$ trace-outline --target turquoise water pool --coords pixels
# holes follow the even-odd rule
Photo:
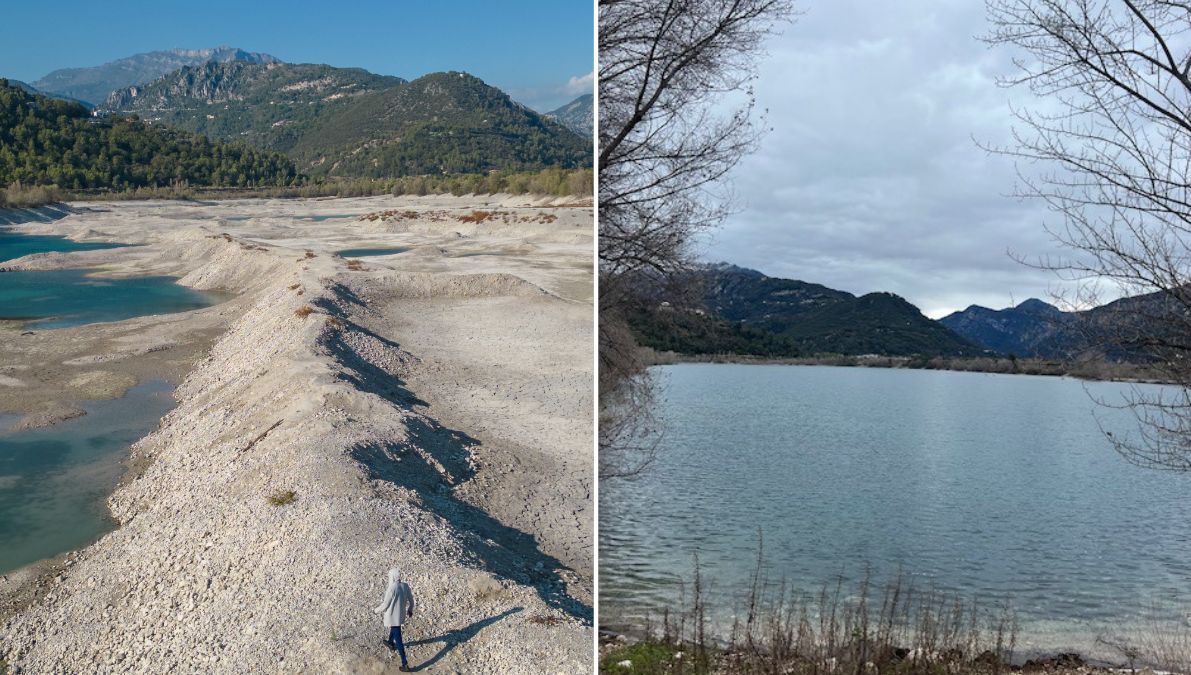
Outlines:
[[[35,253],[58,252],[67,252],[119,248],[122,244],[96,242],[76,242],[64,237],[48,235],[34,235],[18,234],[4,228],[0,228],[0,262],[11,260]]]
[[[0,574],[51,556],[87,545],[114,527],[104,502],[119,481],[130,444],[156,429],[161,417],[175,405],[168,382],[156,379],[132,388],[121,399],[83,403],[88,414],[45,428],[11,432],[0,426]]]

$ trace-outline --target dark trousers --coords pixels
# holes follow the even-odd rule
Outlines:
[[[391,647],[396,649],[401,659],[402,665],[406,665],[407,661],[400,626],[391,626],[388,641]]]

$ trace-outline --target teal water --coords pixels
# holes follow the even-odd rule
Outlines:
[[[174,406],[170,384],[157,379],[134,387],[121,399],[83,404],[89,414],[45,428],[18,432],[0,431],[0,574],[51,556],[87,545],[113,527],[104,502],[120,478],[129,445],[157,428],[160,418]]]
[[[92,323],[117,321],[140,316],[188,311],[216,304],[223,299],[221,295],[199,291],[177,284],[173,277],[157,276],[111,279],[88,276],[92,270],[78,269],[45,271],[21,271],[0,273],[0,320],[21,320],[29,322],[29,327],[45,329],[69,327]]]
[[[814,594],[839,579],[853,584],[869,573],[876,585],[899,574],[916,587],[978,600],[986,606],[1009,602],[1019,621],[1021,651],[1071,649],[1092,655],[1105,652],[1095,639],[1159,623],[1191,627],[1191,476],[1134,468],[1113,451],[1097,424],[1119,435],[1137,429],[1129,412],[1098,407],[1088,394],[1119,403],[1130,385],[1052,378],[929,371],[849,368],[691,364],[657,368],[665,393],[658,412],[664,433],[657,463],[638,481],[601,483],[599,532],[601,622],[635,626],[677,604],[681,581],[691,581],[695,551],[711,591],[714,619],[723,627],[748,587],[755,562],[759,526],[763,532],[767,578],[787,580],[798,593]]]
[[[34,235],[18,234],[4,228],[0,228],[0,262],[11,260],[35,253],[56,252],[67,252],[117,248],[123,246],[119,244],[92,242],[76,242],[64,237],[45,235]]]
[[[409,247],[381,247],[379,248],[357,248],[341,250],[335,253],[341,257],[348,258],[358,257],[379,256],[398,254],[409,250]]]

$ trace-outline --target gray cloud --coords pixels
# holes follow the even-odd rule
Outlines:
[[[1022,105],[1024,93],[997,87],[995,76],[1012,72],[1007,54],[991,51],[975,37],[985,31],[983,4],[972,0],[905,0],[897,3],[866,0],[804,2],[805,16],[769,44],[756,85],[759,108],[768,110],[768,128],[760,150],[743,162],[732,177],[738,211],[702,245],[702,257],[757,268],[769,274],[811,281],[857,293],[881,290],[899,293],[934,317],[976,303],[999,308],[1032,297],[1044,297],[1056,286],[1054,276],[1016,263],[1006,251],[1035,256],[1057,251],[1042,226],[1055,218],[1040,205],[1011,198],[1016,178],[1012,161],[984,152],[973,140],[1004,145],[1011,127],[1010,104]]]

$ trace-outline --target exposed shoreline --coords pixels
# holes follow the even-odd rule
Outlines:
[[[213,345],[175,390],[179,405],[163,419],[160,429],[133,446],[129,476],[108,502],[121,527],[85,549],[11,575],[36,578],[0,634],[0,653],[16,672],[54,671],[85,663],[132,672],[171,664],[184,670],[298,670],[362,672],[385,670],[389,656],[379,644],[379,621],[370,613],[385,570],[396,561],[426,601],[416,624],[411,659],[476,672],[546,671],[584,672],[590,668],[592,575],[590,486],[578,479],[579,466],[590,474],[591,429],[578,434],[571,410],[540,405],[581,387],[590,401],[590,358],[567,372],[543,373],[532,357],[546,339],[590,350],[591,211],[499,196],[260,201],[229,204],[115,203],[77,213],[60,220],[19,226],[24,231],[84,238],[96,234],[143,246],[22,259],[23,270],[101,264],[107,274],[171,274],[192,288],[236,291],[236,299],[200,311],[119,322],[105,338],[122,344],[175,316],[184,324],[204,314]],[[331,254],[350,242],[397,239],[413,247],[400,258],[366,258],[354,264]],[[467,374],[493,360],[520,365],[517,372],[489,372],[493,399],[480,408],[469,404]],[[491,334],[479,347],[440,341],[439,334],[468,337],[468,320],[482,313]],[[561,479],[518,501],[517,480],[546,472]],[[547,335],[520,335],[517,328],[536,315],[558,322]],[[459,220],[480,207],[505,215],[481,225]],[[297,494],[293,504],[272,507],[265,497],[285,488]],[[418,215],[369,221],[354,216],[388,209]],[[170,350],[149,351],[143,342],[125,354],[133,360]],[[314,223],[305,217],[320,212],[354,217]],[[399,312],[421,310],[419,328],[401,320]],[[223,212],[250,214],[250,220],[223,220]],[[191,331],[162,325],[162,335]],[[530,381],[547,383],[542,391],[526,389]]]
[[[1074,364],[1027,359],[989,358],[955,359],[950,358],[920,359],[907,357],[869,356],[836,356],[793,358],[778,358],[731,354],[695,355],[647,350],[645,361],[648,366],[703,363],[720,364],[822,366],[963,372],[1050,377],[1069,377],[1082,380],[1147,384],[1175,384],[1154,376],[1142,366],[1131,364],[1096,363],[1088,364]]]
[[[945,672],[958,673],[1043,672],[1058,675],[1090,675],[1100,673],[1156,674],[1169,672],[1138,662],[1133,665],[1090,658],[1076,652],[1057,650],[1039,650],[1016,654],[1012,660],[998,668],[994,663],[981,660],[982,655],[948,663]],[[629,670],[622,664],[624,660],[634,661],[633,669],[641,666],[632,657],[637,654],[636,648],[646,645],[648,650],[684,654],[688,662],[697,649],[690,642],[672,643],[638,630],[632,630],[621,627],[601,627],[598,631],[600,662],[606,667],[610,665],[619,670]],[[738,672],[753,672],[735,670],[730,664],[739,660],[748,650],[742,645],[731,646],[725,639],[717,638],[708,649],[721,665],[710,672],[728,675]],[[937,672],[943,668],[942,663],[921,664],[922,672]],[[786,672],[794,672],[798,660],[794,659]],[[803,664],[813,671],[814,663],[805,659]],[[901,648],[908,653],[913,654],[912,650]],[[908,672],[919,672],[911,668]]]

